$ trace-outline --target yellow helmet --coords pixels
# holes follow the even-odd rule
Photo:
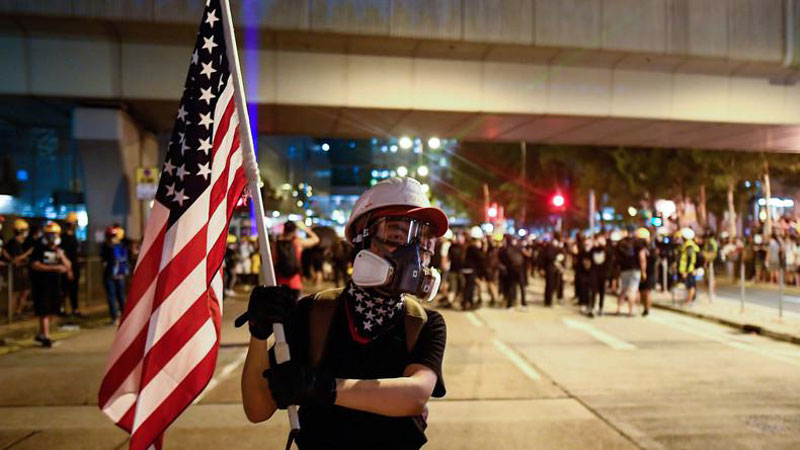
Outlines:
[[[650,232],[647,228],[643,227],[639,227],[635,232],[635,237],[641,239],[649,240],[650,238]]]
[[[22,219],[16,219],[14,222],[14,230],[17,231],[27,231],[29,228],[28,222]]]
[[[235,235],[233,234],[228,234],[226,240],[227,244],[233,244],[237,242],[237,239]]]
[[[49,234],[61,234],[61,226],[56,222],[52,221],[48,221],[44,226],[43,229],[44,233]]]
[[[77,213],[73,212],[71,212],[67,214],[65,221],[70,224],[77,224],[78,222],[78,217]]]

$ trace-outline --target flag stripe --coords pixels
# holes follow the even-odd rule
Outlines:
[[[169,362],[161,368],[155,377],[145,386],[141,388],[136,407],[136,416],[133,427],[134,434],[141,425],[164,400],[172,390],[176,388],[185,377],[189,371],[193,367],[215,347],[217,337],[215,329],[211,319],[207,319],[197,332],[181,348]]]

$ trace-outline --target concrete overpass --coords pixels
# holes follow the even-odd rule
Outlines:
[[[277,0],[233,2],[244,57],[249,99],[259,104],[258,125],[260,132],[350,136],[429,134],[480,140],[527,140],[532,142],[800,151],[800,73],[796,70],[800,52],[800,2],[788,0],[476,0],[417,1],[413,0]],[[122,0],[73,2],[0,2],[3,15],[0,62],[5,78],[0,90],[5,95],[63,98],[122,105],[147,131],[169,131],[203,2]]]

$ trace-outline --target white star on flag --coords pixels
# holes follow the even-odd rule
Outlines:
[[[206,89],[204,88],[200,88],[201,92],[201,94],[199,98],[199,100],[204,100],[208,104],[210,104],[212,99],[216,97],[216,96],[211,93],[211,87],[210,87]]]
[[[212,73],[216,72],[216,69],[212,68],[213,64],[214,63],[211,62],[207,63],[201,63],[202,68],[201,73],[202,75],[206,75],[209,80],[210,80],[211,76]]]
[[[172,175],[173,171],[175,168],[175,167],[171,162],[170,160],[166,160],[164,164],[164,172],[169,174]]]
[[[373,320],[375,316],[371,311],[367,311],[366,315],[365,313],[365,318],[369,320]]]
[[[207,130],[213,124],[213,120],[211,117],[211,112],[210,112],[206,114],[204,114],[200,113],[200,120],[199,125],[205,126]]]
[[[364,307],[361,305],[357,305],[355,309],[358,313],[362,313],[364,311]]]
[[[219,20],[215,15],[215,10],[211,10],[207,15],[207,17],[205,23],[208,23],[212,29],[214,26],[215,22]]]
[[[198,53],[197,49],[195,49],[192,55],[191,62],[191,64],[197,64],[198,60]]]
[[[178,112],[177,119],[182,121],[185,120],[186,115],[187,113],[184,108],[182,104]]]
[[[199,146],[198,151],[203,151],[207,156],[210,149],[214,148],[210,142],[210,138],[206,138],[204,139],[200,139],[199,142]]]
[[[365,321],[363,325],[365,330],[370,331],[372,327],[372,326],[371,322],[367,321]]]
[[[167,190],[166,196],[174,196],[175,192],[175,184],[173,183],[171,184],[166,186]]]
[[[180,178],[181,181],[183,181],[186,174],[190,174],[190,172],[185,169],[185,166],[186,165],[182,164],[178,167],[177,171],[176,176]]]
[[[207,162],[204,164],[198,164],[198,171],[197,175],[202,176],[207,180],[211,173],[211,171],[209,167],[210,163],[211,162]]]
[[[184,190],[182,189],[180,190],[176,190],[174,195],[175,199],[176,202],[181,206],[183,206],[184,201],[189,199],[189,197],[183,194]]]
[[[181,153],[182,155],[185,154],[186,150],[190,150],[189,149],[188,145],[186,145],[185,140],[185,138],[181,143]]]
[[[376,322],[378,325],[382,325],[383,321],[383,319],[379,317],[377,319],[376,317]]]
[[[215,42],[214,44],[213,34],[210,38],[203,37],[204,43],[203,47],[201,47],[209,52],[209,54],[213,52],[213,48],[218,46]]]

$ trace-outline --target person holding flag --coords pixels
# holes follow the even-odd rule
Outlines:
[[[419,299],[430,301],[436,296],[440,281],[439,272],[429,267],[436,241],[448,230],[448,219],[440,209],[432,207],[419,182],[410,178],[391,178],[375,185],[360,196],[345,228],[346,237],[356,248],[352,278],[344,288],[329,290],[305,297],[296,304],[290,287],[256,287],[251,294],[248,310],[235,321],[237,326],[248,323],[252,335],[242,376],[243,407],[247,416],[253,423],[268,420],[277,409],[299,404],[301,432],[296,437],[300,449],[419,449],[426,441],[425,433],[428,399],[446,395],[441,366],[446,342],[446,326],[441,314],[421,307]],[[267,340],[275,323],[283,324],[292,353],[291,362],[278,364]]]

